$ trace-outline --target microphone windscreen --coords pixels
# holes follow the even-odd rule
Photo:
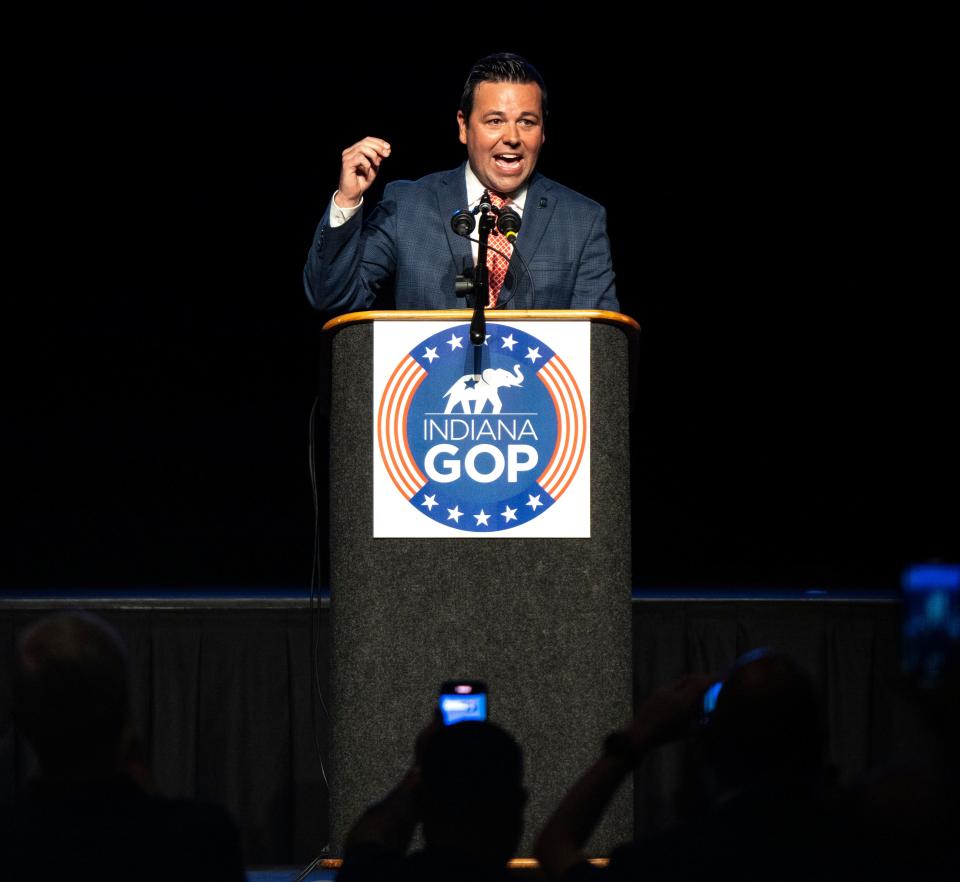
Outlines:
[[[455,212],[451,219],[451,225],[453,230],[458,236],[467,237],[474,231],[476,224],[473,215],[467,209],[462,209]]]

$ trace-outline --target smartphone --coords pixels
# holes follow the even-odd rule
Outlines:
[[[913,565],[902,573],[901,666],[903,673],[922,689],[935,689],[942,681],[944,673],[960,661],[960,568],[958,564],[938,564]]]
[[[488,697],[486,684],[481,681],[446,681],[441,686],[438,703],[444,725],[451,725],[465,721],[486,721],[488,712]]]

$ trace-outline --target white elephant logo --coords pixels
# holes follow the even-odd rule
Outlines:
[[[499,395],[499,388],[515,386],[522,388],[523,376],[519,364],[515,364],[513,373],[503,368],[487,368],[480,374],[467,374],[458,379],[442,397],[448,398],[444,413],[450,414],[456,405],[460,405],[464,414],[480,414],[485,403],[490,402],[492,414],[499,414],[503,408]],[[475,402],[473,411],[468,405],[471,401]]]

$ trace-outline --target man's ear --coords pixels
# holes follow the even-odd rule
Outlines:
[[[467,123],[462,111],[458,109],[457,116],[457,120],[459,128],[459,139],[462,144],[467,145],[467,135],[466,131],[467,127]]]

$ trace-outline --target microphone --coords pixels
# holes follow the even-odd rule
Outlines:
[[[477,208],[472,211],[468,209],[459,209],[451,216],[451,226],[456,235],[466,238],[472,234],[476,227],[474,215],[485,210],[494,212],[497,216],[497,226],[501,234],[511,242],[515,239],[520,230],[522,222],[520,215],[508,206],[497,210],[492,206],[487,191],[485,191]]]
[[[500,233],[511,242],[516,239],[518,233],[521,227],[521,217],[517,212],[508,207],[500,208],[497,224]]]
[[[457,210],[451,217],[451,226],[456,235],[469,239],[477,226],[475,215],[485,211],[481,216],[490,226],[495,225],[504,237],[513,244],[521,228],[522,220],[518,212],[507,206],[498,210],[493,205],[488,191],[484,190],[478,205],[473,211],[467,208]],[[474,279],[471,283],[465,258],[463,273],[458,277],[455,285],[457,296],[469,295],[477,285],[476,267]],[[470,340],[476,345],[482,345],[483,338],[479,330],[479,325],[483,323],[482,309],[474,318],[478,325],[476,340]],[[522,255],[517,251],[513,251],[514,255],[519,258],[532,289],[533,281]],[[498,305],[504,305],[510,298],[498,301]],[[546,200],[540,199],[540,208],[545,206]]]
[[[465,237],[469,237],[476,227],[476,222],[471,212],[467,209],[460,209],[454,213],[451,219],[451,226],[453,230],[458,236]]]
[[[495,228],[510,242],[516,239],[521,226],[521,218],[516,211],[507,207],[495,208],[488,190],[484,189],[475,210],[459,209],[451,216],[451,227],[456,235],[469,239],[476,226],[475,215],[480,215],[479,246],[473,284],[474,301],[473,306],[473,315],[470,328],[470,341],[475,346],[482,346],[485,340],[485,320],[484,311],[489,290],[486,261],[489,234]],[[457,294],[465,287],[466,278],[457,282]]]

